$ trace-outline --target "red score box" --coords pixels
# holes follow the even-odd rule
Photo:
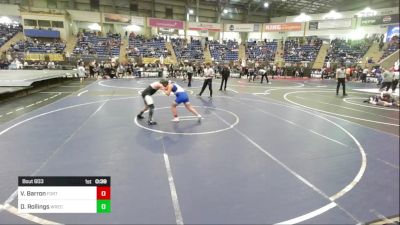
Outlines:
[[[98,186],[97,189],[97,199],[100,200],[98,199],[105,200],[110,200],[111,198],[111,188],[108,186]]]

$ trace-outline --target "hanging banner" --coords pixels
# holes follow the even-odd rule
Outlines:
[[[326,29],[338,29],[351,28],[352,26],[352,19],[337,19],[335,20],[328,20],[314,21],[310,21],[309,24],[309,30]]]
[[[268,23],[270,24],[265,24],[265,31],[268,32],[277,32],[294,31],[300,31],[302,28],[302,23]]]
[[[104,13],[103,15],[105,24],[106,23],[130,23],[131,21],[131,17],[127,15],[115,14]]]
[[[100,22],[100,13],[98,12],[83,11],[75,10],[67,10],[67,11],[70,15],[72,20],[76,21],[93,22]]]
[[[399,25],[389,25],[388,28],[386,38],[386,42],[387,42],[391,41],[394,36],[400,37],[399,36]]]
[[[224,27],[224,31],[227,32],[260,32],[261,30],[261,24],[225,24]]]
[[[188,27],[189,30],[200,30],[217,31],[217,32],[221,31],[221,25],[216,23],[212,23],[198,22],[189,22]]]
[[[131,24],[140,26],[144,26],[144,17],[135,16],[131,16]]]
[[[364,26],[374,25],[387,24],[398,23],[399,21],[399,16],[398,14],[395,14],[391,15],[378,16],[368,17],[362,17],[361,20],[361,24],[359,25]]]
[[[154,27],[167,28],[180,29],[184,29],[184,23],[183,21],[173,20],[162,19],[154,18],[149,18],[148,21],[149,26]]]

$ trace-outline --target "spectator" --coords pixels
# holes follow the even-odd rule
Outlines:
[[[385,69],[382,75],[383,81],[382,79],[382,84],[380,90],[381,91],[385,90],[386,91],[388,91],[390,88],[392,84],[393,79],[394,77],[392,72],[386,69]],[[386,87],[386,90],[385,89]]]
[[[222,80],[221,82],[220,89],[218,90],[222,91],[223,83],[224,85],[224,91],[226,91],[227,82],[230,75],[230,69],[228,65],[225,65],[222,70],[221,73]]]

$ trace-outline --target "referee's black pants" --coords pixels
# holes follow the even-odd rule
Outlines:
[[[264,76],[266,78],[266,82],[269,83],[269,81],[267,73],[263,73],[265,74],[262,74],[261,81],[262,84],[263,82]]]
[[[200,93],[198,94],[201,96],[207,86],[209,86],[210,96],[211,98],[212,96],[212,79],[205,79]]]
[[[338,95],[339,91],[340,85],[342,85],[343,91],[343,95],[346,95],[345,86],[345,79],[347,78],[338,78],[337,80],[337,84],[336,95]]]
[[[221,83],[219,91],[220,89],[221,91],[224,83],[224,90],[226,90],[227,83],[228,77],[229,76],[222,76],[222,80]]]

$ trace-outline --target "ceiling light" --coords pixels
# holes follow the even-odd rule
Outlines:
[[[188,13],[192,15],[193,13],[194,15],[194,10],[193,9],[189,9]]]
[[[331,11],[323,16],[323,19],[337,19],[342,18],[342,14],[335,11],[336,10],[331,10]]]
[[[366,17],[373,16],[377,15],[377,11],[374,10],[369,7],[366,7],[365,9],[357,13],[357,16],[362,17]]]
[[[301,13],[299,16],[295,17],[294,21],[297,22],[303,22],[310,21],[311,19],[311,17],[310,16],[305,14],[306,13]]]
[[[229,10],[225,9],[223,11],[224,14],[228,13],[228,11]]]
[[[267,2],[266,3],[265,1],[264,6],[266,9],[269,5],[269,3]]]

